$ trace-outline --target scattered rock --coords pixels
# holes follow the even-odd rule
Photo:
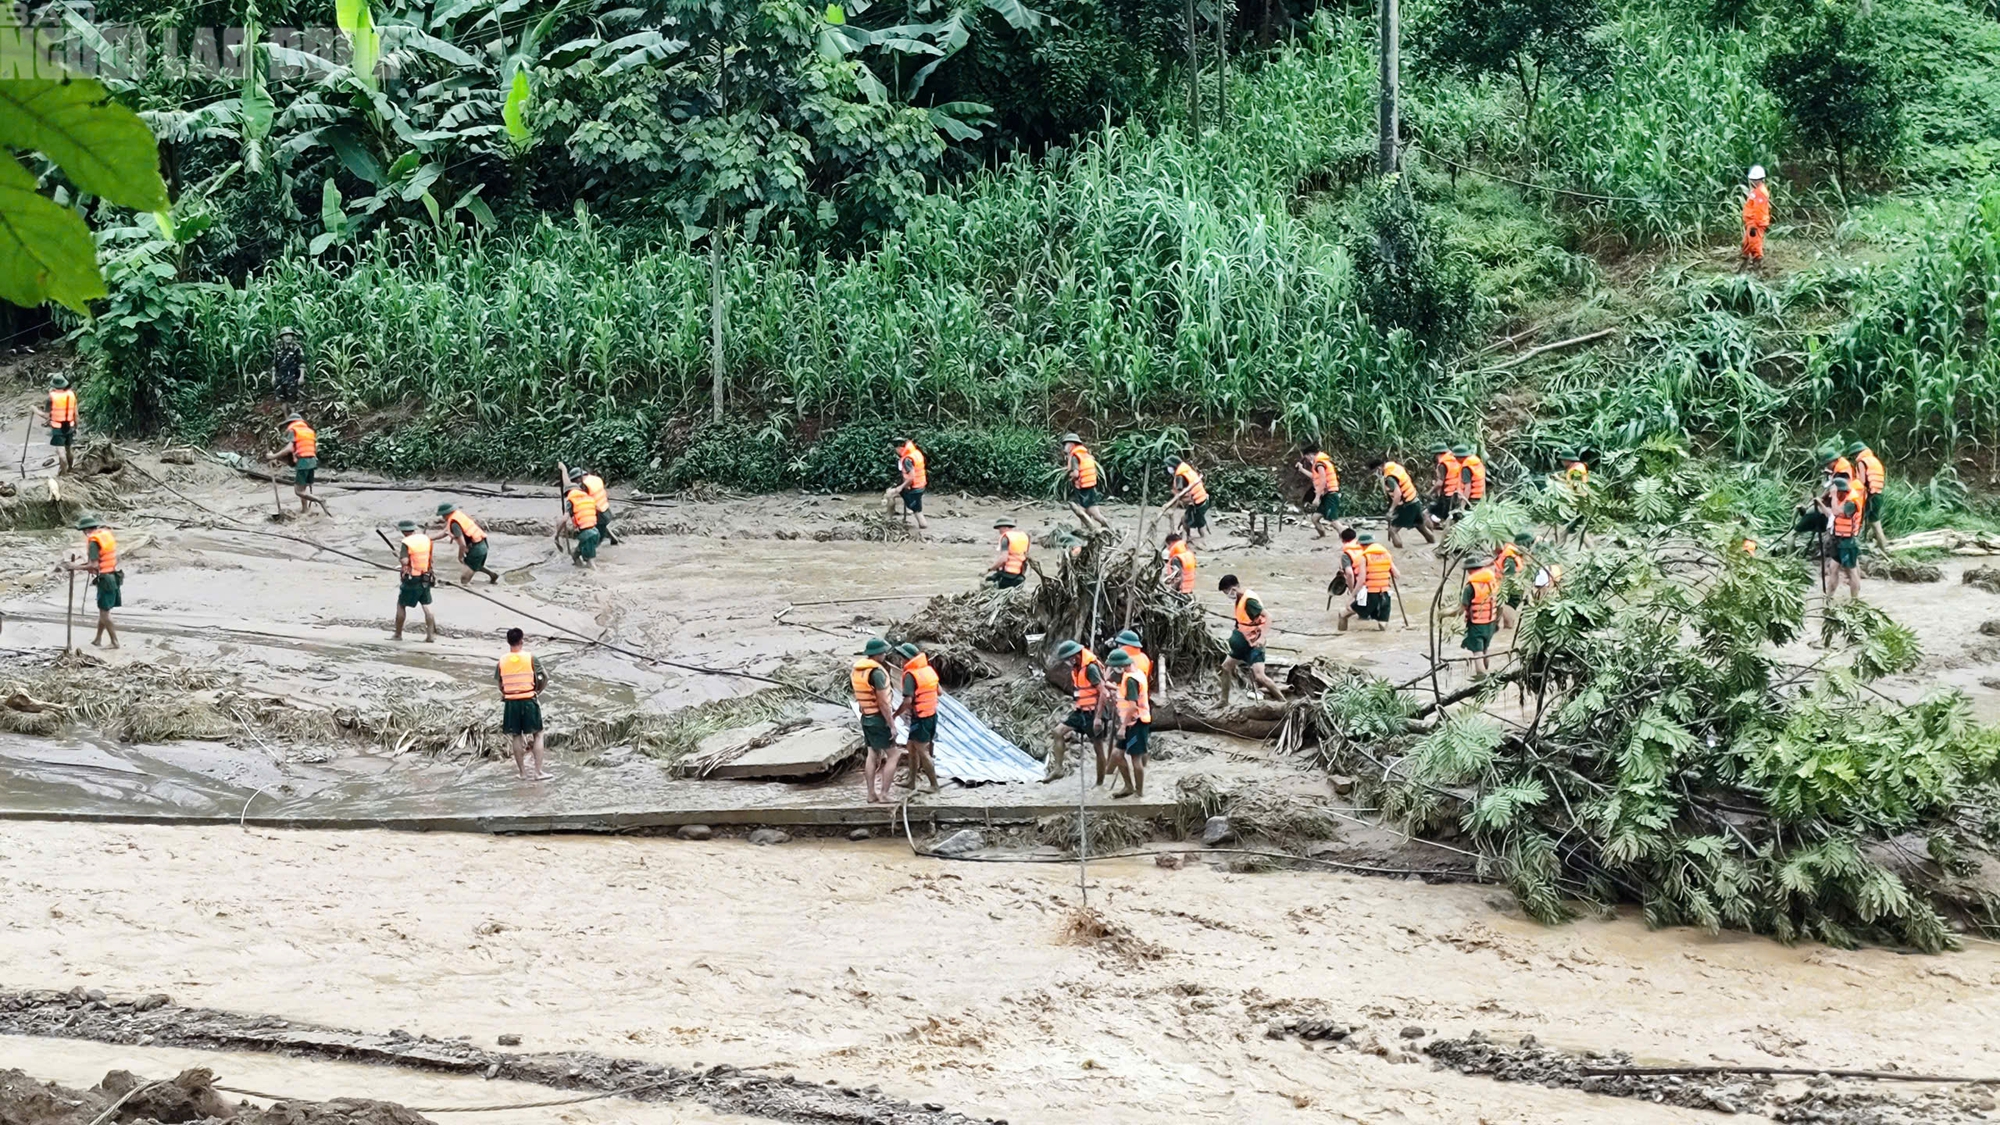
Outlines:
[[[1227,816],[1217,816],[1209,817],[1205,824],[1202,837],[1203,844],[1212,847],[1234,840],[1234,832]]]
[[[1184,855],[1176,853],[1161,853],[1155,856],[1155,866],[1171,870],[1177,870],[1183,867],[1186,860]]]
[[[2000,636],[2000,619],[1990,619],[1983,622],[1979,627],[1979,632],[1984,635],[1991,636]]]
[[[85,999],[91,1001],[103,1001],[107,999],[107,994],[104,990],[98,989],[90,989],[85,992]]]
[[[1350,776],[1338,775],[1331,775],[1330,781],[1335,794],[1344,796],[1352,793],[1356,785],[1356,779]]]
[[[1906,583],[1929,583],[1941,581],[1943,577],[1942,569],[1934,564],[1916,561],[1900,555],[1871,555],[1863,557],[1861,569],[1864,576]]]
[[[713,832],[709,826],[698,824],[682,825],[676,832],[677,838],[694,841],[705,841],[712,838]]]
[[[144,1012],[163,1007],[171,1003],[171,999],[167,994],[159,993],[153,993],[142,996],[133,1002],[132,1008],[136,1012]]]
[[[789,834],[781,830],[769,828],[760,828],[751,832],[748,837],[748,842],[754,845],[763,846],[782,844],[791,840]]]
[[[1400,1034],[1401,1038],[1408,1040],[1413,1039],[1423,1038],[1427,1033],[1424,1027],[1413,1025],[1402,1027]]]
[[[158,458],[164,464],[190,465],[194,464],[194,452],[190,449],[173,448],[162,451]]]
[[[507,1047],[520,1046],[523,1038],[519,1035],[510,1033],[498,1035],[497,1042],[499,1046]]]
[[[1961,579],[1962,583],[1976,587],[1991,593],[2000,594],[2000,567],[1984,565],[1971,568],[1964,572]]]
[[[985,847],[984,837],[978,830],[968,828],[959,830],[930,849],[931,854],[950,857],[966,855]]]
[[[857,828],[847,833],[847,838],[851,841],[865,841],[872,838],[872,831],[866,828]]]

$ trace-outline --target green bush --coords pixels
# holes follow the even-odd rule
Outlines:
[[[768,430],[760,431],[744,422],[705,425],[690,434],[676,456],[664,464],[663,472],[647,477],[648,482],[666,488],[681,488],[701,482],[754,492],[779,491],[796,479],[779,437]]]

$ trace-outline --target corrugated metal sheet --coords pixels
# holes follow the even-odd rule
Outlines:
[[[971,712],[947,693],[940,692],[936,741],[933,745],[933,757],[941,780],[948,778],[971,783],[1027,783],[1042,781],[1044,774],[1043,765],[985,725]],[[907,720],[897,719],[893,725],[898,742],[907,738]],[[850,703],[850,710],[859,718],[859,707]]]
[[[969,782],[1025,783],[1043,780],[1044,766],[985,725],[970,711],[947,694],[940,693],[937,738],[933,751],[939,775]]]

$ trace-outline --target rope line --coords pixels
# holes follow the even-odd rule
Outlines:
[[[633,1086],[574,1097],[516,1103],[467,1106],[450,1106],[404,1107],[411,1112],[421,1114],[444,1113],[474,1113],[497,1112],[565,1106],[618,1097],[632,1096],[637,1093],[674,1084],[681,1079],[661,1079]],[[307,1102],[319,1100],[270,1093],[223,1085],[214,1085],[214,1090],[277,1102]]]
[[[1693,197],[1677,197],[1649,198],[1586,192],[1525,181],[1483,168],[1457,161],[1417,144],[1411,144],[1409,149],[1422,152],[1443,163],[1458,169],[1531,190],[1597,202],[1687,206],[1714,203],[1713,198]]]

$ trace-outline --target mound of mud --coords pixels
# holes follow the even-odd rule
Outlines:
[[[80,1091],[33,1079],[20,1070],[0,1070],[0,1121],[13,1125],[93,1125],[103,1119],[125,1125],[205,1125],[226,1122],[236,1125],[431,1125],[431,1120],[397,1104],[362,1099],[338,1099],[328,1102],[287,1101],[261,1109],[243,1101],[233,1105],[214,1088],[217,1076],[205,1068],[193,1068],[169,1080],[148,1080],[122,1070],[110,1071],[96,1087]]]

